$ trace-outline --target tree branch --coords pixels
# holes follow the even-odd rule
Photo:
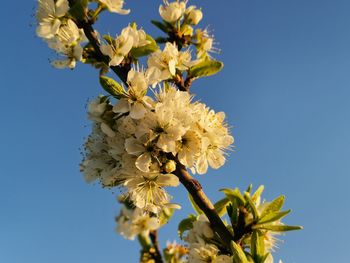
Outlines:
[[[174,174],[178,177],[180,181],[185,187],[192,197],[195,202],[207,217],[211,225],[214,230],[221,238],[225,245],[229,247],[230,243],[233,239],[232,235],[226,227],[220,217],[215,210],[214,206],[205,194],[200,184],[197,180],[193,179],[191,175],[187,171],[184,165],[181,164],[178,159],[173,157],[173,159],[177,164],[176,170],[175,170]]]

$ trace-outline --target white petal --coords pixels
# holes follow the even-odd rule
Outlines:
[[[118,113],[125,113],[130,111],[130,108],[129,103],[127,99],[120,99],[117,104],[113,107],[113,112]]]
[[[146,113],[147,111],[142,103],[136,102],[131,106],[130,115],[130,117],[134,119],[142,119]]]
[[[174,186],[174,187],[178,186],[180,182],[179,181],[178,177],[172,174],[160,174],[157,179],[157,183],[162,186]]]
[[[200,174],[204,174],[206,173],[208,168],[208,164],[207,160],[205,156],[205,154],[202,154],[199,158],[196,164],[196,169],[199,175]]]
[[[129,138],[125,140],[125,150],[130,154],[138,156],[139,155],[145,151],[145,147],[137,140],[133,138]]]
[[[114,131],[106,124],[105,123],[101,123],[101,128],[102,132],[106,134],[106,135],[110,137],[114,137],[116,135]]]
[[[148,172],[150,171],[150,167],[152,159],[150,154],[149,153],[145,153],[141,155],[137,158],[137,159],[135,163],[136,167],[140,170],[144,172]]]

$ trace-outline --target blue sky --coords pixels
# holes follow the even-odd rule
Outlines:
[[[222,52],[217,57],[225,62],[225,69],[217,76],[196,81],[192,90],[198,98],[218,111],[225,111],[236,141],[235,150],[223,168],[198,178],[209,196],[214,199],[220,198],[219,188],[230,186],[244,188],[251,182],[256,186],[264,183],[266,200],[282,194],[287,196],[286,207],[294,210],[285,223],[303,225],[305,229],[299,232],[293,232],[281,237],[284,241],[275,255],[288,263],[328,262],[348,262],[349,232],[347,225],[350,219],[348,190],[350,166],[350,104],[350,2],[346,0],[248,0],[219,1],[198,0],[189,2],[202,7],[205,15],[201,26],[209,25]],[[119,212],[114,192],[100,189],[97,185],[87,185],[79,172],[80,148],[91,127],[86,117],[86,102],[101,92],[96,70],[81,64],[74,71],[53,69],[47,61],[54,56],[41,40],[36,37],[34,17],[35,0],[27,1],[5,1],[2,5],[1,26],[1,60],[0,69],[2,102],[0,108],[1,127],[0,136],[1,183],[0,188],[0,263],[55,263],[138,262],[138,243],[124,240],[114,232],[114,216]],[[130,21],[135,21],[154,36],[160,34],[148,21],[158,17],[158,6],[161,1],[144,1],[128,0],[126,5],[133,10],[130,16],[103,16],[97,27],[114,35]],[[175,214],[174,220],[160,231],[162,243],[176,238],[176,224],[192,210],[186,202],[186,192],[180,188],[173,192],[175,202],[183,203],[183,209]]]

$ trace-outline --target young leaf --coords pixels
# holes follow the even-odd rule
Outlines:
[[[261,216],[262,217],[263,217],[272,212],[274,212],[279,211],[282,207],[284,203],[285,199],[285,196],[281,195],[275,199],[262,211]]]
[[[203,214],[203,212],[197,205],[193,199],[193,197],[189,194],[188,196],[192,206],[195,211],[198,215]]]
[[[183,234],[184,232],[193,228],[193,222],[197,221],[196,220],[196,217],[194,215],[190,215],[189,218],[187,218],[181,221],[178,226],[178,234],[181,239],[183,239]]]
[[[100,83],[103,88],[110,94],[115,97],[119,99],[122,97],[125,92],[124,88],[117,82],[113,79],[105,76],[100,76]]]
[[[163,23],[155,20],[151,20],[151,23],[154,25],[159,29],[165,33],[168,33],[169,31],[169,29],[166,24]]]
[[[251,193],[251,191],[253,187],[253,186],[254,185],[250,184],[247,189],[246,192]]]
[[[130,52],[131,56],[137,59],[138,58],[144,56],[146,56],[158,50],[158,46],[155,40],[149,35],[147,35],[146,38],[150,43],[144,46],[133,48],[132,49]]]
[[[249,193],[245,192],[244,195],[244,197],[250,210],[252,213],[253,217],[255,220],[258,219],[259,215],[257,209],[250,196]]]
[[[239,206],[243,206],[245,204],[245,200],[240,192],[238,188],[234,189],[224,188],[226,189],[220,189],[227,197],[231,202],[237,202],[238,207]]]
[[[226,197],[225,197],[214,204],[214,207],[216,211],[220,217],[224,215],[226,212],[226,207],[230,202],[230,200]]]
[[[275,232],[285,232],[287,231],[300,230],[304,228],[300,226],[296,226],[280,225],[256,225],[251,228],[255,229],[259,229],[268,230]]]
[[[244,252],[240,246],[238,245],[233,241],[231,241],[231,248],[233,255],[233,262],[236,263],[248,263],[247,257],[246,256]]]
[[[223,67],[223,63],[219,61],[208,59],[202,61],[190,68],[189,75],[194,78],[202,77],[206,76],[210,76],[215,74],[219,72]]]
[[[264,189],[264,187],[262,184],[254,193],[251,198],[253,202],[256,202],[260,197]]]
[[[272,213],[267,214],[259,219],[258,224],[264,224],[277,221],[284,217],[292,211],[290,210],[286,210],[288,211],[284,211],[278,212],[280,211],[274,212],[270,212]]]
[[[253,231],[251,239],[251,253],[254,259],[255,259],[254,262],[260,263],[265,262],[261,260],[264,258],[265,254],[265,248],[264,237],[260,232],[255,230],[256,231]]]

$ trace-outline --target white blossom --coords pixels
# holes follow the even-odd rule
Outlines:
[[[160,5],[159,10],[160,15],[164,21],[171,23],[175,22],[181,18],[183,16],[186,9],[186,2],[184,1],[177,1],[169,3],[169,2],[165,0],[164,3],[164,5]]]
[[[134,119],[139,119],[143,118],[147,111],[147,109],[150,109],[154,103],[152,99],[146,95],[148,87],[153,83],[153,78],[152,73],[149,69],[146,72],[142,71],[138,71],[131,69],[128,74],[127,78],[128,90],[126,94],[125,93],[125,98],[120,99],[116,105],[114,106],[113,111],[117,113],[123,113],[130,112],[130,117]]]
[[[203,14],[201,10],[196,8],[196,6],[191,5],[193,6],[188,7],[185,12],[186,19],[189,20],[190,23],[194,25],[196,25],[202,20],[203,16]]]
[[[101,45],[100,49],[102,53],[110,58],[109,65],[112,66],[116,66],[120,64],[123,60],[125,56],[129,53],[133,46],[133,38],[130,34],[130,32],[123,30],[121,34],[114,39],[111,39],[111,43]]]
[[[148,213],[146,213],[140,208],[129,209],[123,206],[121,210],[120,214],[117,218],[117,226],[116,231],[127,239],[134,240],[136,236],[140,234],[144,235],[148,235],[149,232],[158,229],[160,225],[159,219],[155,217],[151,217]]]
[[[129,8],[128,10],[124,9],[123,10],[124,0],[99,0],[97,1],[104,5],[105,5],[110,12],[117,13],[123,15],[129,14],[130,12]]]
[[[158,50],[151,54],[148,60],[148,67],[150,68],[155,67],[161,71],[160,80],[164,80],[172,78],[176,73],[176,69],[181,70],[185,70],[189,68],[192,64],[191,59],[191,54],[189,50],[182,52],[178,51],[177,47],[175,43],[174,44],[167,42],[165,46],[163,51]]]
[[[57,34],[62,23],[61,20],[67,13],[69,9],[69,5],[68,0],[56,0],[58,1],[50,0],[38,0],[38,9],[37,14],[38,26],[36,31],[38,36],[47,39],[53,38]]]

